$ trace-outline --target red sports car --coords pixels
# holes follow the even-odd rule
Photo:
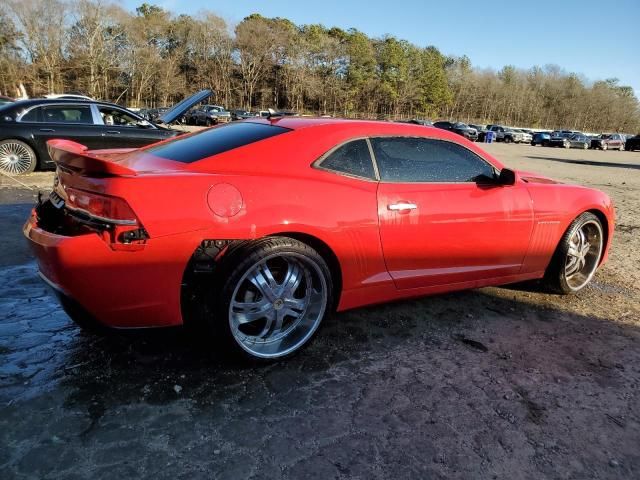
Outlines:
[[[610,198],[600,191],[562,183],[531,173],[513,171],[463,137],[443,130],[410,124],[288,117],[246,120],[212,128],[138,149],[91,151],[69,140],[50,140],[49,149],[58,166],[53,191],[47,200],[38,204],[23,229],[38,259],[41,276],[56,290],[69,314],[80,323],[91,318],[106,326],[119,328],[171,326],[204,321],[231,350],[256,359],[277,359],[292,353],[309,341],[328,312],[441,292],[538,279],[557,292],[570,294],[583,288],[606,259],[614,228],[614,210]]]

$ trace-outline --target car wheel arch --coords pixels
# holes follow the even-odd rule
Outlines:
[[[333,307],[334,311],[339,303],[342,290],[342,269],[338,257],[330,246],[318,237],[306,233],[298,232],[280,232],[275,234],[272,234],[264,238],[277,237],[285,237],[294,239],[306,244],[318,252],[323,257],[329,268],[334,286]]]
[[[609,236],[610,236],[608,219],[606,215],[602,210],[596,209],[590,209],[582,212],[574,218],[576,218],[581,214],[586,212],[594,214],[598,219],[602,225],[603,235],[603,245],[605,249],[609,243]],[[604,255],[603,254],[600,259],[600,263],[601,265],[604,259]]]
[[[337,256],[329,245],[318,237],[309,234],[298,232],[278,232],[254,239],[248,240],[235,240],[203,239],[194,251],[186,264],[181,285],[181,311],[184,325],[198,327],[202,325],[201,310],[202,294],[207,292],[207,286],[217,281],[215,277],[218,267],[224,269],[223,262],[234,262],[236,254],[241,254],[248,247],[253,247],[263,242],[276,238],[289,238],[303,243],[317,251],[327,264],[334,288],[332,306],[332,311],[336,310],[340,300],[342,291],[342,270]]]
[[[590,213],[596,216],[602,225],[603,235],[603,244],[605,249],[608,244],[610,234],[608,218],[605,212],[598,208],[588,208],[586,209],[582,209],[576,212],[568,218],[564,227],[560,232],[560,236],[556,243],[556,249],[561,241],[563,236],[570,227],[573,221],[585,213]],[[604,254],[600,260],[600,265],[604,259]]]

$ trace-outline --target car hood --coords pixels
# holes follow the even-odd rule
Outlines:
[[[205,89],[200,91],[193,95],[183,100],[158,117],[158,122],[166,124],[170,124],[186,113],[191,108],[195,105],[208,99],[213,93],[213,91],[209,89]]]
[[[519,177],[524,181],[528,183],[533,183],[554,184],[558,184],[563,183],[553,179],[533,172],[521,171],[515,171]]]

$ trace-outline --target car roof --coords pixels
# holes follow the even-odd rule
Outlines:
[[[132,111],[121,105],[118,105],[114,103],[104,102],[97,100],[74,99],[62,98],[31,98],[27,100],[19,100],[13,103],[9,103],[4,107],[3,111],[7,112],[14,111],[19,111],[26,108],[43,105],[91,105],[93,104],[119,108],[137,115],[137,113]]]
[[[96,104],[116,107],[126,110],[126,107],[112,103],[95,100],[79,99],[62,99],[60,98],[56,99],[39,98],[35,99],[30,99],[17,101],[11,104],[11,107],[17,109],[40,105],[61,104]]]
[[[274,116],[270,118],[266,117],[257,117],[248,119],[243,121],[247,122],[278,126],[293,130],[298,130],[323,126],[329,127],[333,125],[338,128],[352,126],[369,127],[373,130],[380,130],[381,132],[389,128],[395,129],[395,126],[406,127],[409,129],[417,128],[422,129],[427,128],[432,129],[438,136],[442,131],[432,126],[413,124],[415,123],[392,122],[381,120],[366,120],[350,119],[330,117],[310,117],[288,116]],[[435,122],[438,123],[452,123],[450,122]]]

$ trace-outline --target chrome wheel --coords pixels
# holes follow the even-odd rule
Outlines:
[[[581,225],[576,230],[569,240],[569,245],[564,270],[566,282],[571,290],[576,291],[582,288],[591,280],[598,266],[603,246],[603,234],[601,225],[597,221],[589,220]]]
[[[22,142],[14,140],[8,140],[0,143],[0,171],[12,175],[17,175],[31,172],[34,170],[36,160],[34,152],[30,147]]]
[[[251,355],[262,358],[275,358],[285,356],[302,346],[316,331],[324,315],[328,301],[327,281],[320,266],[314,259],[295,252],[284,252],[271,255],[251,265],[240,278],[235,287],[229,304],[228,319],[232,336],[239,346]]]

